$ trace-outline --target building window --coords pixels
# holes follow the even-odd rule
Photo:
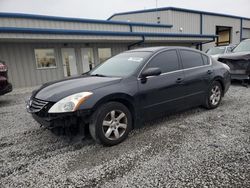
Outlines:
[[[98,51],[99,63],[103,63],[103,62],[111,57],[111,48],[98,48]]]
[[[56,68],[55,54],[54,49],[36,49],[34,50],[35,52],[35,56],[37,68],[40,69],[52,68]]]
[[[218,35],[217,41],[216,42],[217,46],[229,45],[231,42],[231,32],[232,28],[230,27],[220,26],[216,26],[216,35]]]

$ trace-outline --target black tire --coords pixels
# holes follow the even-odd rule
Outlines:
[[[130,112],[126,106],[118,102],[109,102],[100,106],[93,114],[90,119],[89,130],[90,134],[94,140],[98,143],[108,146],[112,146],[120,143],[126,139],[128,135],[132,128],[132,117]],[[114,114],[113,117],[116,117],[115,120],[110,119],[110,121],[106,121],[107,118],[112,118],[112,114]],[[122,117],[124,113],[125,117],[118,121],[119,116],[119,112]],[[118,126],[126,124],[126,128],[120,127]],[[110,124],[108,125],[104,125],[104,120]],[[117,130],[118,132],[120,137],[116,137],[115,131],[117,134]],[[109,135],[109,138],[108,138],[104,135]],[[124,123],[120,123],[120,121],[124,121]],[[112,131],[108,131],[108,129],[112,129]],[[118,115],[118,117],[115,116]],[[118,125],[117,122],[119,123]],[[107,133],[109,132],[110,134]]]
[[[220,104],[222,99],[223,93],[222,87],[220,83],[221,82],[215,81],[214,81],[209,88],[207,94],[205,103],[205,107],[208,109],[213,109],[217,108]],[[216,99],[215,101],[217,102],[212,101],[214,95]],[[219,91],[217,92],[216,93],[220,95],[218,96],[213,92],[215,91]]]

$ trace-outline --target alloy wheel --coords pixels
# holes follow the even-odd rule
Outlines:
[[[128,121],[127,117],[125,113],[119,110],[112,110],[106,115],[103,121],[102,126],[103,131],[106,138],[110,140],[117,140],[123,136],[126,131],[128,125]]]
[[[221,96],[221,90],[219,86],[217,85],[216,85],[212,88],[211,92],[210,99],[211,104],[214,106],[215,106],[220,102]]]

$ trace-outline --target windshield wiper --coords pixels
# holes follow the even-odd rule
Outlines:
[[[106,75],[98,74],[91,74],[90,76],[105,77],[108,77]]]

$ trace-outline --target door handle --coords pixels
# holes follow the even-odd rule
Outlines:
[[[213,71],[212,70],[208,70],[207,73],[208,74],[212,74]]]
[[[183,78],[178,78],[176,81],[176,83],[182,83],[183,82]]]

